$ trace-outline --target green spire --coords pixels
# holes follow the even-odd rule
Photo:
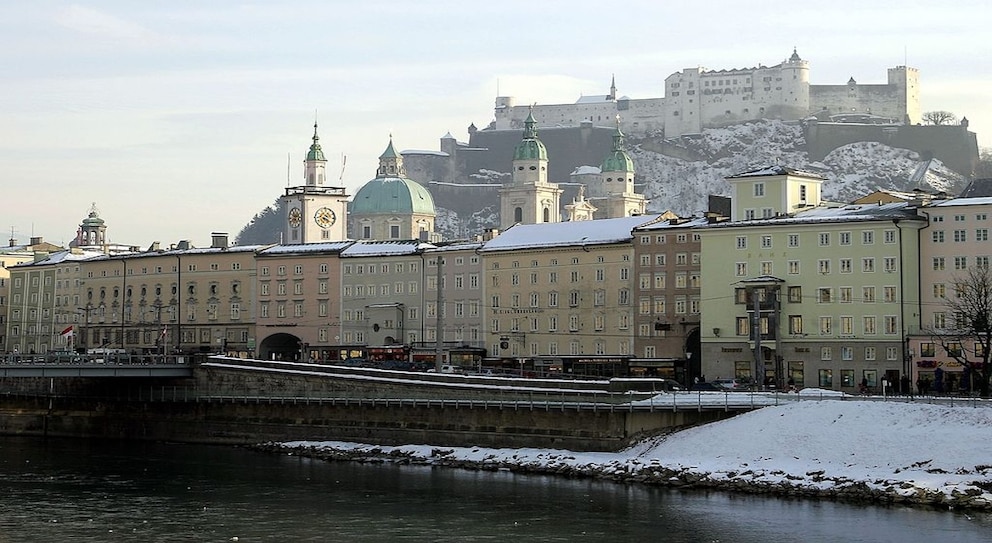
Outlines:
[[[624,140],[624,136],[620,128],[620,120],[618,115],[617,120],[617,126],[613,136],[613,150],[603,161],[601,167],[601,172],[635,172],[634,168],[633,161],[623,148]]]
[[[319,142],[319,137],[317,133],[317,124],[315,120],[314,129],[314,134],[312,140],[313,141],[306,158],[307,161],[326,161]]]
[[[389,137],[389,142],[387,148],[379,158],[381,159],[386,158],[394,159],[399,157],[394,148],[391,133]]]
[[[524,123],[525,126],[522,141],[516,146],[513,160],[548,160],[547,151],[543,143],[538,139],[536,126],[537,122],[533,115],[533,108],[532,106],[529,113]]]

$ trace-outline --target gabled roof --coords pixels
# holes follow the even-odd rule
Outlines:
[[[795,177],[801,177],[824,180],[826,179],[815,173],[791,168],[780,165],[773,165],[732,175],[724,179],[732,179],[752,177],[765,177],[787,175]]]
[[[526,224],[516,224],[495,238],[485,243],[479,252],[490,252],[521,249],[597,245],[620,243],[632,240],[634,228],[659,220],[660,215],[645,215],[629,217],[554,223]]]

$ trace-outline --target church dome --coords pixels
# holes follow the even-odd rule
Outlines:
[[[365,184],[355,195],[349,207],[350,214],[435,214],[435,208],[432,196],[426,188],[413,180],[397,177],[378,177]]]
[[[537,138],[536,121],[531,110],[525,122],[525,127],[522,141],[515,148],[513,160],[548,160],[547,151],[545,145]]]
[[[618,126],[613,136],[614,144],[613,149],[604,159],[600,168],[602,172],[635,172],[633,161],[629,155],[623,148],[623,134]]]
[[[87,226],[96,227],[104,225],[105,221],[99,217],[96,210],[91,210],[86,218],[82,222],[82,226]]]

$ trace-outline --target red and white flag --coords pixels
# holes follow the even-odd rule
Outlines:
[[[60,333],[60,336],[64,338],[69,338],[73,336],[74,334],[74,329],[73,325],[71,325],[66,328]]]

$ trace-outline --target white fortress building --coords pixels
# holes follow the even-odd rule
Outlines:
[[[621,119],[621,129],[629,135],[638,136],[663,130],[665,138],[697,133],[704,129],[761,119],[799,120],[813,115],[822,121],[841,121],[902,124],[918,124],[921,120],[917,69],[904,66],[890,67],[886,84],[859,84],[852,78],[844,85],[811,85],[809,61],[801,59],[794,49],[791,56],[777,65],[723,70],[709,70],[700,67],[683,69],[666,77],[663,98],[632,99],[625,96],[618,97],[614,79],[608,94],[582,97],[574,104],[533,105],[533,113],[543,127],[576,126],[583,122],[591,122],[598,126],[613,126],[618,115]],[[521,129],[531,110],[530,105],[516,105],[513,96],[500,96],[496,98],[494,129]]]

